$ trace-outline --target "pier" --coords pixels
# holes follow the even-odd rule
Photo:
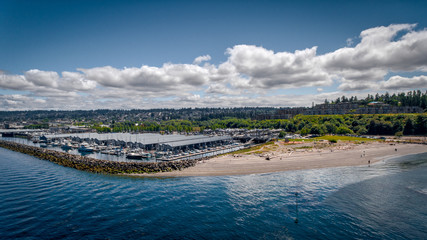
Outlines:
[[[60,165],[90,172],[99,173],[119,174],[142,173],[146,173],[167,172],[175,170],[180,170],[189,167],[194,166],[198,160],[184,160],[165,162],[122,162],[102,160],[56,151],[27,145],[14,142],[0,140],[0,147],[30,155],[45,160],[53,162]]]
[[[141,161],[149,162],[189,160],[206,158],[242,149],[248,145],[234,139],[228,135],[186,135],[174,134],[166,135],[151,133],[138,134],[126,133],[108,133],[104,134],[94,133],[44,134],[37,132],[29,135],[23,139],[19,138],[3,139],[6,140],[43,148],[70,153],[76,155],[89,156],[99,159],[126,162]]]

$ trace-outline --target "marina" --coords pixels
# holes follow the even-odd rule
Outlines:
[[[49,134],[38,133],[30,135],[17,137],[2,137],[1,139],[28,145],[90,157],[103,160],[118,161],[122,162],[143,161],[149,162],[187,160],[204,158],[239,150],[249,145],[234,141],[232,137],[227,136],[187,135],[173,134],[167,135],[148,133],[141,134],[121,133],[110,133],[106,134],[90,133],[58,134]]]

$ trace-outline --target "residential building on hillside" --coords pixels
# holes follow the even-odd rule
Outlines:
[[[255,118],[258,120],[271,119],[289,119],[299,114],[304,115],[326,115],[349,114],[381,114],[404,113],[422,113],[423,109],[419,107],[415,106],[394,106],[380,102],[372,102],[367,105],[359,105],[358,103],[350,102],[343,102],[345,103],[329,104],[319,104],[314,106],[310,108],[303,107],[291,108],[286,108],[278,109],[275,114],[269,115],[259,115]]]

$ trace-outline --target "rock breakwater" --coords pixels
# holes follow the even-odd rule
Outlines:
[[[96,159],[87,157],[70,154],[68,153],[45,149],[7,141],[0,140],[0,147],[30,155],[45,160],[50,161],[63,166],[96,173],[120,174],[141,173],[145,173],[168,172],[178,170],[196,165],[199,160],[183,160],[167,162],[120,162]]]

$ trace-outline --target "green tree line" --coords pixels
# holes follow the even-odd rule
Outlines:
[[[317,134],[321,135],[328,134],[353,134],[362,135],[366,134],[373,135],[427,135],[427,113],[422,114],[387,114],[365,115],[356,115],[352,114],[344,115],[298,115],[291,119],[256,120],[235,118],[200,120],[172,120],[156,122],[157,121],[147,121],[135,122],[131,121],[119,122],[115,122],[108,127],[101,124],[103,123],[94,123],[91,127],[100,132],[176,132],[200,132],[206,129],[212,130],[230,128],[253,129],[281,129],[286,132],[292,133],[309,134]]]
[[[330,102],[326,98],[325,103],[335,104],[343,102],[356,102],[362,105],[366,105],[370,102],[375,101],[381,102],[395,106],[416,106],[420,107],[425,110],[427,109],[427,91],[423,93],[419,90],[410,91],[406,93],[402,92],[403,93],[395,93],[391,95],[387,92],[381,95],[377,93],[375,96],[370,94],[364,99],[358,99],[357,96],[352,96],[349,98],[343,95],[342,97]]]

